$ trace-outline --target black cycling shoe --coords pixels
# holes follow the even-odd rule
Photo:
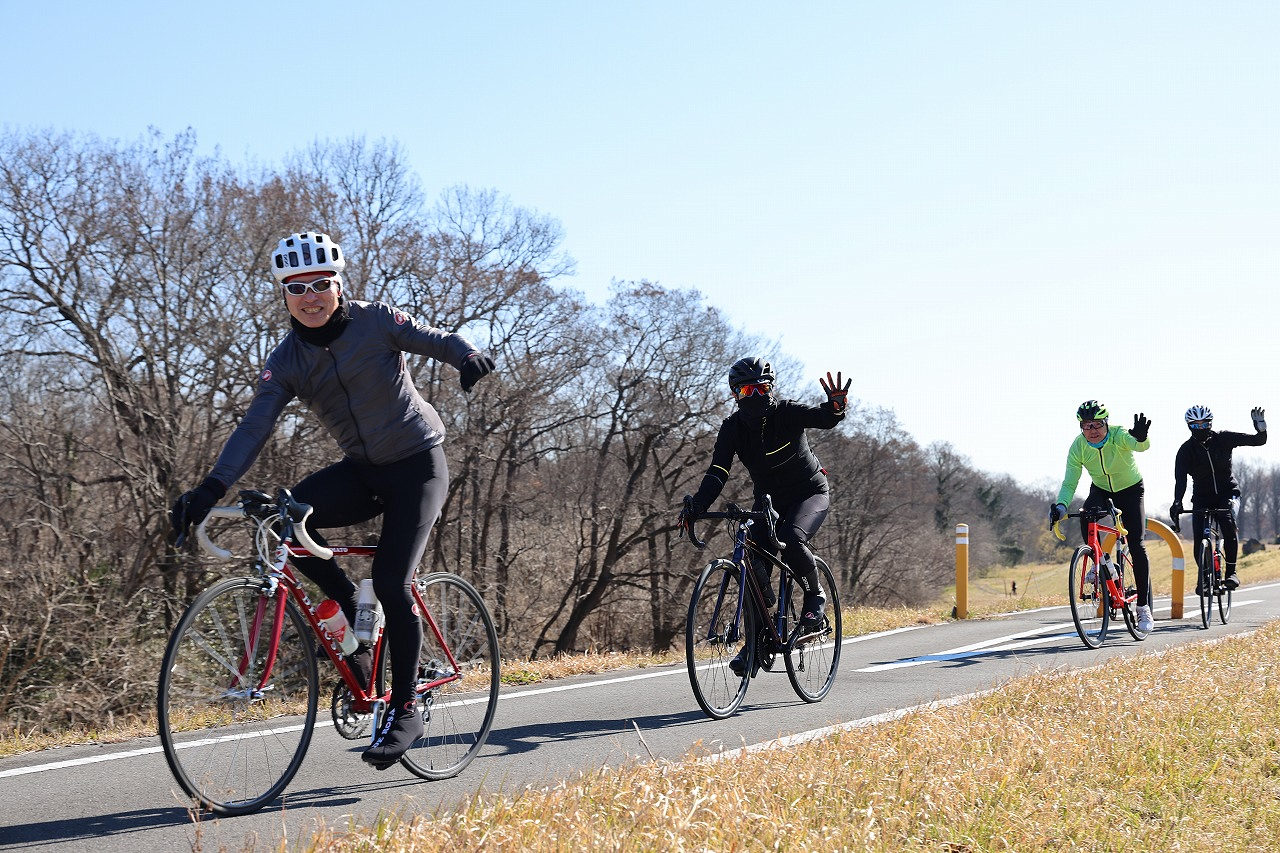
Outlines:
[[[747,661],[749,654],[749,646],[745,643],[738,653],[729,663],[729,668],[734,674],[740,678],[746,676],[747,672]],[[754,670],[750,675],[755,676]]]
[[[806,593],[804,599],[803,610],[799,626],[802,632],[812,631],[821,628],[825,618],[826,596],[821,589],[814,593]]]
[[[361,648],[344,658],[351,668],[359,685],[365,689],[369,689],[372,673],[372,650],[368,648]]]
[[[1203,588],[1202,584],[1198,582],[1195,588],[1194,593],[1196,597],[1204,597]]]
[[[362,760],[380,770],[384,770],[397,762],[415,741],[423,736],[424,728],[421,716],[416,710],[414,700],[402,706],[395,705],[389,706],[371,746],[362,753]]]
[[[1237,573],[1234,571],[1230,571],[1226,573],[1222,583],[1223,588],[1229,591],[1232,591],[1236,589],[1241,585]]]

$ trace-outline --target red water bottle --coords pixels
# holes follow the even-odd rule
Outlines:
[[[316,615],[322,625],[327,629],[339,646],[344,655],[348,655],[354,652],[358,645],[357,640],[344,613],[337,602],[331,599],[326,599],[317,607]]]

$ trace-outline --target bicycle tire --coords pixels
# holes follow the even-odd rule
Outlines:
[[[408,748],[399,761],[411,772],[423,779],[440,780],[456,776],[474,759],[486,741],[496,713],[500,680],[500,657],[495,626],[482,597],[472,584],[452,573],[436,572],[417,579],[417,587],[443,640],[444,648],[427,619],[423,618],[423,637],[419,655],[417,707],[423,718],[424,734]],[[459,679],[424,692],[421,685],[453,674]]]
[[[830,691],[836,678],[842,647],[842,620],[837,586],[829,567],[824,560],[815,557],[819,577],[827,596],[824,624],[820,638],[787,649],[784,656],[787,674],[794,690],[806,703],[820,702]],[[790,613],[789,624],[798,624],[804,594],[794,579],[788,578],[791,586],[787,596]]]
[[[1220,621],[1224,625],[1228,624],[1231,612],[1232,598],[1232,591],[1225,586],[1222,581],[1218,581],[1216,591],[1217,605]],[[1221,562],[1225,565],[1225,559]]]
[[[1102,568],[1096,565],[1092,549],[1087,545],[1081,545],[1076,549],[1070,562],[1068,580],[1068,596],[1073,623],[1082,641],[1088,648],[1095,649],[1101,646],[1106,636],[1110,620],[1110,606],[1101,606],[1099,616],[1099,606],[1107,592],[1100,576]],[[1085,583],[1084,578],[1090,566],[1096,568],[1094,583]]]
[[[313,633],[282,585],[265,596],[265,582],[257,577],[224,580],[201,593],[184,613],[171,635],[163,660],[157,691],[158,728],[166,760],[181,788],[207,810],[219,815],[230,816],[255,812],[277,797],[297,772],[306,753],[315,725],[319,692]],[[270,656],[271,639],[280,632],[269,681],[264,681],[264,668]],[[283,596],[283,618],[277,623],[278,596]]]
[[[724,719],[736,712],[743,702],[755,664],[756,654],[755,633],[743,587],[743,569],[730,561],[721,559],[711,562],[704,568],[694,586],[686,621],[686,661],[693,694],[700,708],[712,719]],[[734,674],[729,663],[737,653],[735,648],[741,642],[747,650],[746,667],[742,675]]]
[[[1199,598],[1199,604],[1202,627],[1207,630],[1211,625],[1214,593],[1213,560],[1213,548],[1208,539],[1201,539],[1200,559],[1198,563],[1198,572],[1200,593]]]
[[[1144,641],[1150,632],[1143,632],[1138,629],[1137,615],[1136,588],[1126,586],[1126,581],[1132,569],[1132,563],[1127,550],[1118,553],[1120,578],[1118,582],[1124,591],[1125,600],[1122,609],[1122,616],[1126,628],[1135,641]]]

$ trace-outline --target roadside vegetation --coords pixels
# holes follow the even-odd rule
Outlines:
[[[1150,851],[1271,849],[1280,830],[1280,664],[1273,652],[1280,640],[1280,622],[1257,632],[1122,660],[1083,672],[1037,675],[1014,680],[990,695],[795,747],[743,754],[721,761],[659,762],[591,773],[555,787],[510,798],[478,798],[454,813],[380,815],[370,823],[323,829],[309,841],[278,849],[357,851],[503,850],[885,850],[974,851],[1031,850]]]

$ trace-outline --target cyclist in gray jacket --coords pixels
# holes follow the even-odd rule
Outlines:
[[[444,426],[437,412],[419,394],[406,367],[404,353],[429,356],[458,368],[464,392],[495,367],[493,361],[460,335],[425,326],[403,312],[382,303],[351,300],[343,294],[344,253],[326,234],[308,231],[283,238],[272,256],[272,273],[280,284],[293,329],[268,357],[246,415],[229,438],[208,477],[176,501],[170,517],[178,534],[203,521],[212,507],[250,467],[266,443],[284,407],[297,397],[315,414],[343,451],[343,459],[303,479],[292,491],[297,499],[314,507],[306,528],[320,545],[326,542],[316,528],[348,526],[382,515],[381,537],[371,571],[375,591],[383,608],[392,675],[391,706],[363,759],[381,770],[392,765],[424,731],[422,718],[415,712],[414,684],[423,629],[414,611],[410,585],[446,496],[449,477],[443,448]],[[354,624],[356,587],[335,561],[311,557],[293,560],[298,569],[341,606],[349,621]],[[371,652],[362,648],[348,658],[359,676],[367,681],[371,666]]]

